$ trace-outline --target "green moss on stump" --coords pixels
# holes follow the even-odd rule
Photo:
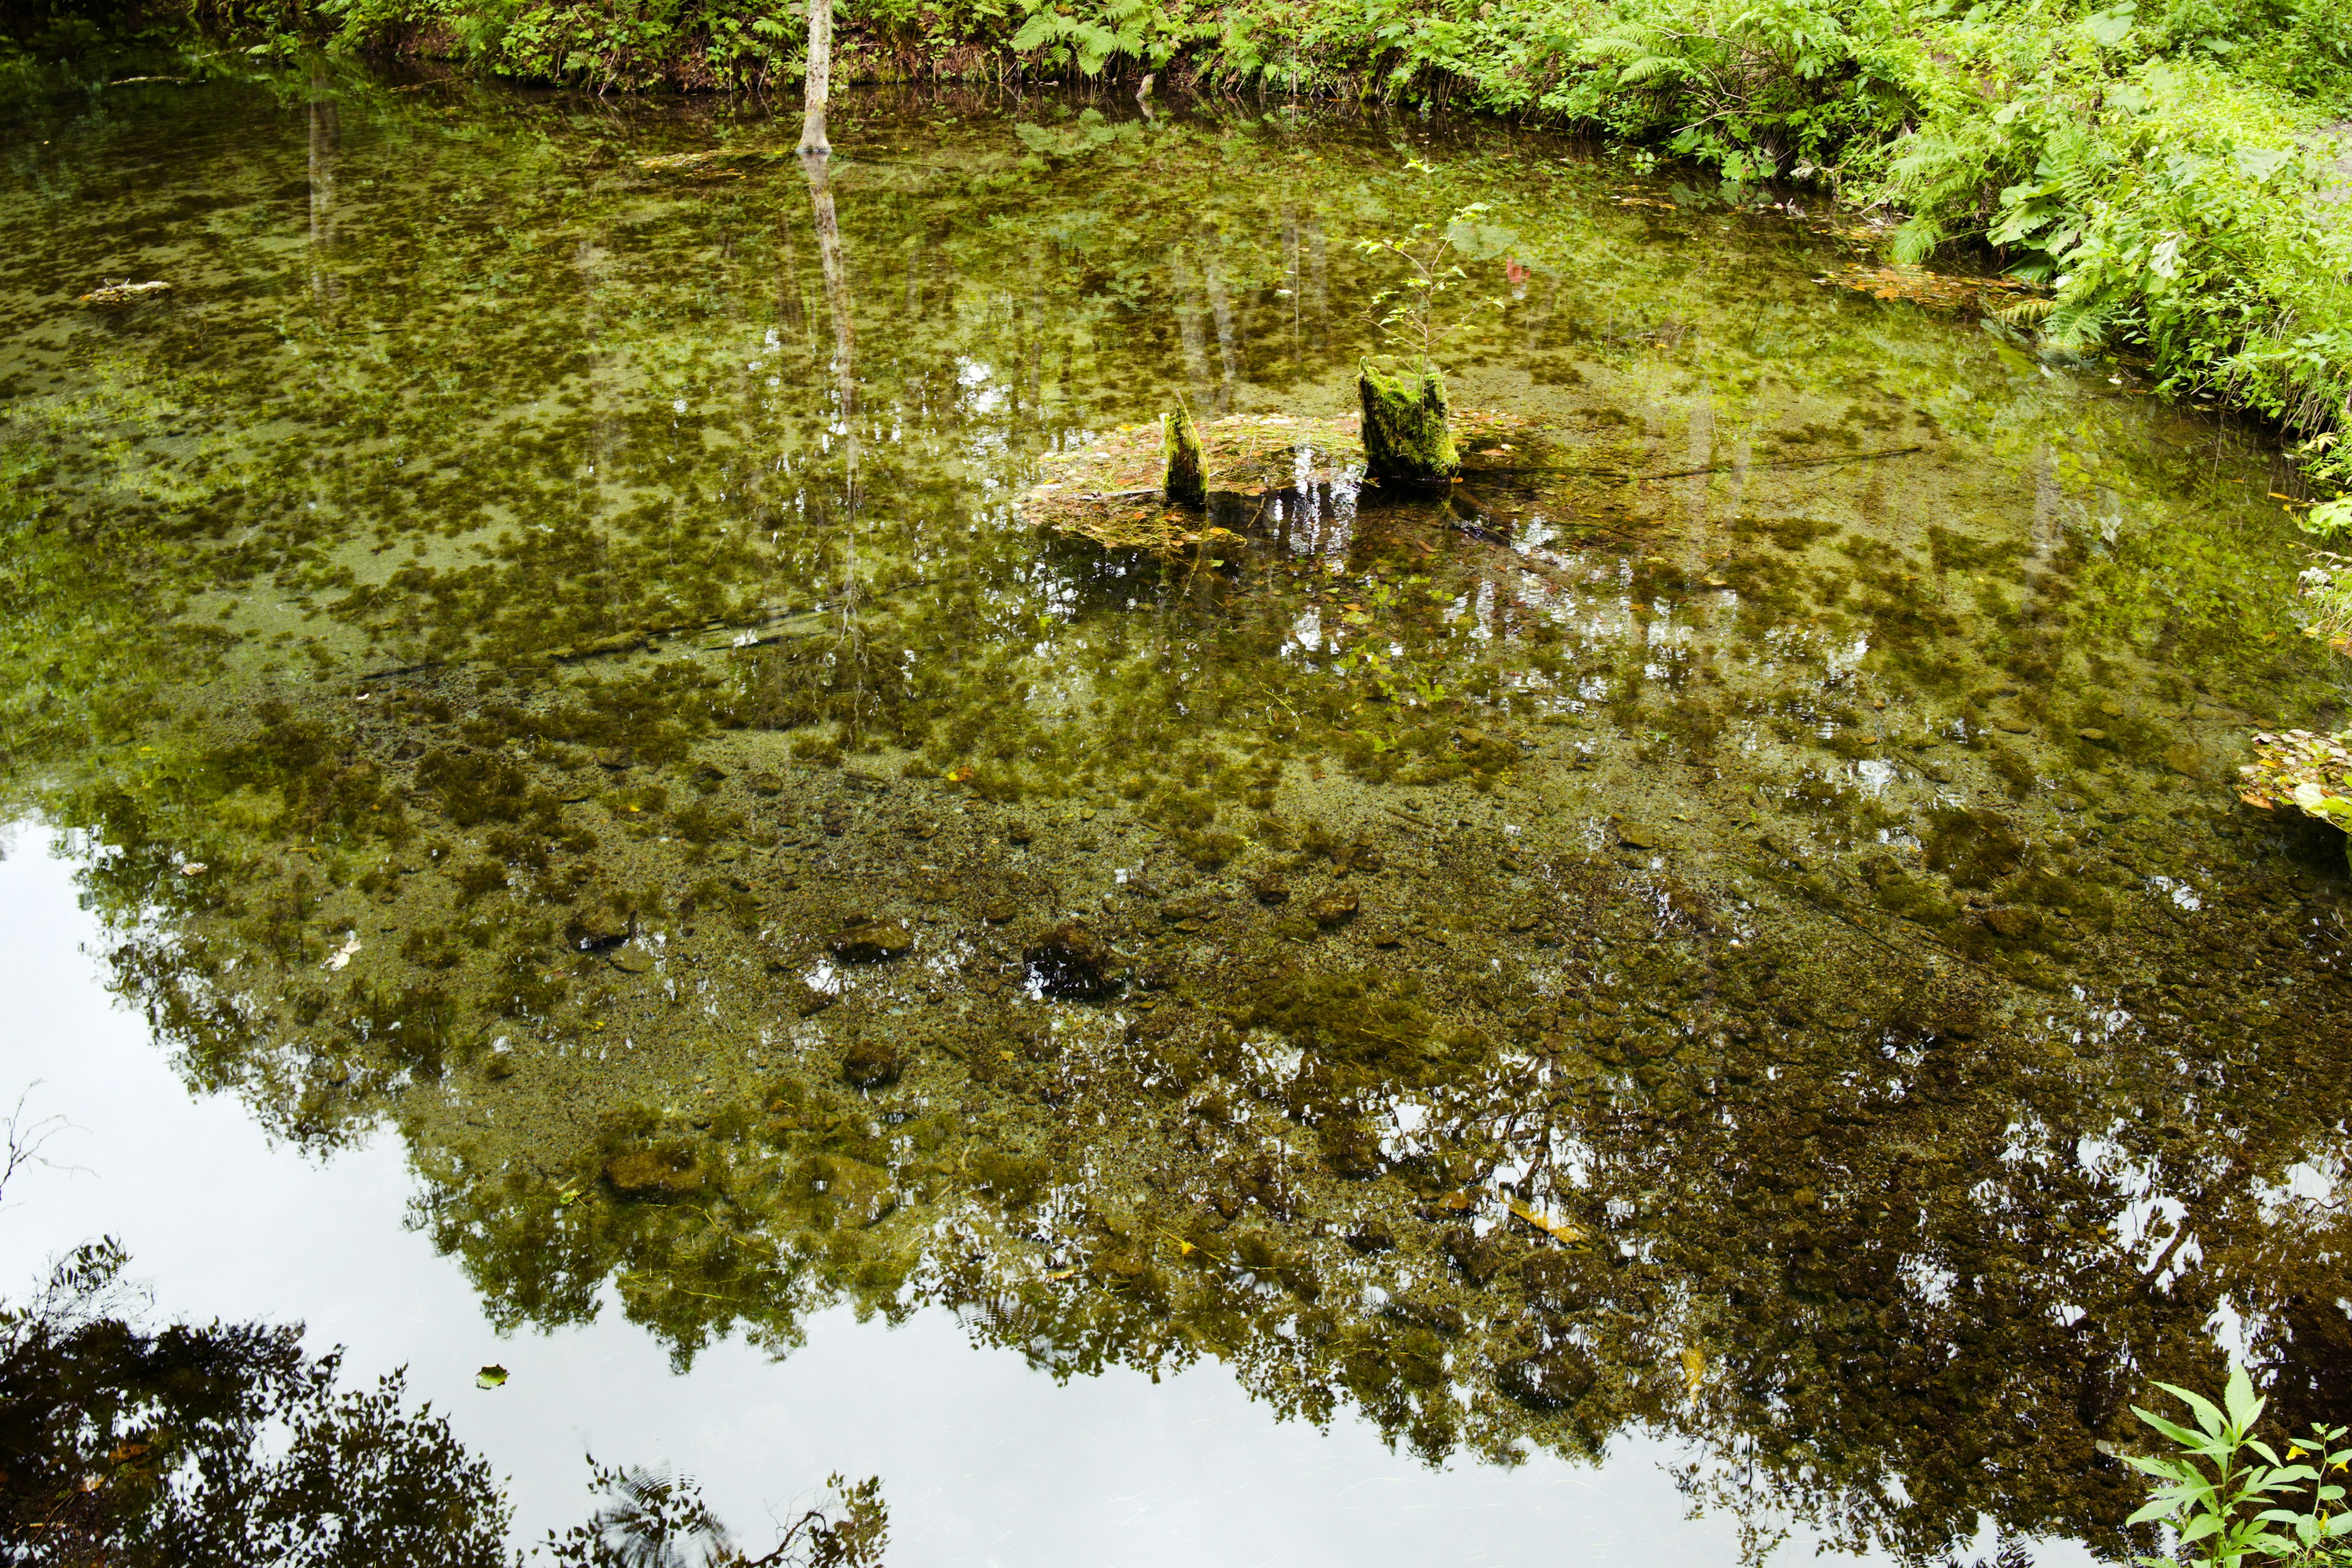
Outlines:
[[[1180,400],[1176,409],[1164,417],[1165,440],[1164,445],[1165,465],[1163,486],[1166,501],[1171,506],[1203,507],[1206,500],[1203,457],[1198,431],[1186,405]]]
[[[1366,454],[1368,473],[1375,479],[1418,483],[1446,483],[1460,468],[1460,458],[1450,430],[1448,405],[1443,382],[1433,368],[1424,366],[1417,378],[1388,376],[1368,362],[1360,364],[1359,386],[1362,410],[1361,438]]]

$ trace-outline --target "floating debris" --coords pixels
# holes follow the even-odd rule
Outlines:
[[[1889,264],[1874,267],[1858,265],[1816,277],[1815,283],[1864,292],[1882,300],[1902,300],[1935,310],[2000,311],[2044,298],[2035,286],[2015,279],[1937,273],[1921,268]]]
[[[2352,731],[2326,736],[2301,730],[2277,734],[2258,731],[2253,738],[2257,760],[2239,770],[2248,782],[2240,797],[2248,805],[2268,812],[2290,805],[2308,816],[2352,834]],[[2347,839],[2347,862],[2352,862],[2352,839]]]
[[[127,306],[171,293],[173,286],[167,281],[154,280],[135,283],[126,280],[117,283],[105,285],[78,298],[79,303],[100,307],[115,307]]]
[[[320,967],[328,971],[339,971],[346,967],[350,960],[362,949],[362,942],[356,931],[348,931],[344,942],[323,961]]]
[[[502,1386],[509,1381],[509,1373],[502,1365],[492,1363],[480,1368],[477,1373],[476,1386],[484,1389],[493,1389]]]
[[[730,162],[753,159],[771,159],[786,155],[782,148],[725,148],[646,157],[634,160],[636,167],[650,172],[679,172],[707,169]]]

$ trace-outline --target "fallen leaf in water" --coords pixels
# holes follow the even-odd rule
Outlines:
[[[480,1368],[476,1378],[477,1386],[485,1389],[493,1389],[503,1385],[509,1379],[509,1373],[503,1366],[493,1363]]]
[[[1582,1243],[1589,1239],[1581,1228],[1571,1222],[1549,1215],[1518,1200],[1510,1200],[1507,1205],[1507,1211],[1515,1217],[1560,1242],[1574,1244]]]

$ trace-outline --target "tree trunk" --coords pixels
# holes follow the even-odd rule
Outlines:
[[[1361,437],[1371,478],[1419,484],[1447,483],[1459,469],[1459,458],[1449,427],[1449,410],[1443,382],[1433,366],[1423,363],[1415,371],[1391,378],[1367,362],[1360,365],[1360,393],[1362,415]]]
[[[1175,411],[1163,416],[1165,468],[1162,491],[1170,505],[1199,508],[1206,505],[1202,452],[1197,430],[1187,405],[1180,399]]]
[[[830,151],[826,130],[832,47],[832,0],[808,0],[808,50],[804,83],[804,112],[803,128],[798,150],[802,154],[825,154]]]

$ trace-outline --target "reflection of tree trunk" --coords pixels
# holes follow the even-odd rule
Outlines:
[[[315,300],[324,305],[331,297],[334,289],[325,263],[326,251],[333,237],[335,160],[339,146],[339,118],[335,104],[327,94],[327,80],[323,68],[314,69],[310,83],[308,169],[309,180],[309,225],[310,288]]]
[[[1302,269],[1303,237],[1300,226],[1286,206],[1282,220],[1282,247],[1286,275],[1286,290],[1290,304],[1288,323],[1293,373],[1302,365],[1304,356],[1303,328],[1304,294]]]
[[[1212,258],[1203,268],[1207,293],[1217,332],[1222,374],[1216,405],[1220,413],[1231,412],[1238,373],[1238,360],[1232,303],[1220,267]]]
[[[838,667],[846,679],[849,705],[845,719],[846,729],[856,730],[863,717],[864,653],[857,619],[860,584],[857,551],[861,489],[857,394],[854,363],[855,348],[850,290],[834,195],[829,184],[829,157],[821,152],[802,159],[812,194],[814,224],[824,277],[827,310],[833,325],[835,397],[843,438],[845,476],[841,526],[836,530],[843,555],[838,595],[839,616]],[[824,130],[821,111],[811,121],[818,145],[824,144]]]
[[[826,128],[832,44],[832,0],[808,0],[808,50],[804,86],[804,122],[799,150],[803,155],[823,155],[830,152]],[[829,197],[825,198],[824,211],[830,212]],[[812,179],[821,183],[821,174]]]
[[[1318,327],[1317,343],[1319,348],[1328,346],[1328,258],[1326,237],[1319,222],[1310,220],[1306,226],[1310,264],[1308,271],[1309,304]]]
[[[1203,405],[1213,406],[1213,386],[1207,360],[1202,306],[1199,302],[1198,281],[1181,246],[1171,249],[1171,264],[1181,342],[1194,395]]]

